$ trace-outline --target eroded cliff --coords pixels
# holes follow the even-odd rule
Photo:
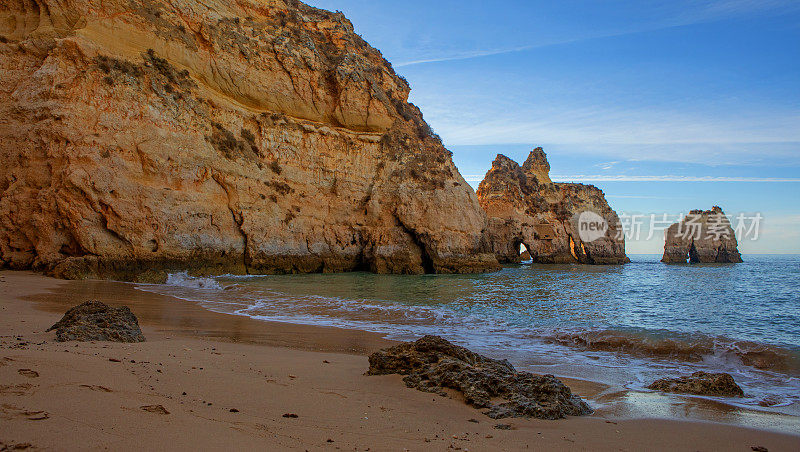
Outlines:
[[[489,225],[487,229],[487,246],[500,262],[515,263],[520,261],[520,245],[524,244],[534,263],[622,264],[629,261],[625,253],[624,235],[617,215],[609,206],[602,191],[591,185],[552,182],[549,177],[550,167],[545,154],[541,148],[535,148],[522,166],[505,156],[499,154],[477,190],[479,199],[489,218]],[[580,227],[592,228],[581,233]]]
[[[474,193],[455,168],[449,153],[423,120],[420,111],[407,101],[410,87],[378,52],[361,39],[343,14],[316,9],[294,0],[182,1],[137,0],[7,0],[0,9],[0,262],[7,267],[43,269],[63,278],[104,277],[161,281],[167,271],[186,269],[199,273],[266,273],[368,270],[385,273],[474,272],[495,268],[496,258],[479,252],[486,218]]]
[[[678,223],[672,225],[665,231],[665,246],[662,262],[669,263],[719,263],[741,263],[742,261],[734,231],[727,217],[719,206],[715,206],[710,210],[693,210]]]

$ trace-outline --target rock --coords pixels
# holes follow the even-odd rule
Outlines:
[[[89,301],[68,310],[60,321],[46,331],[56,330],[56,340],[60,342],[71,341],[82,341],[141,342],[145,341],[136,317],[127,306],[117,307],[112,307],[98,301]]]
[[[62,278],[108,278],[162,283],[169,272],[189,270],[194,274],[331,272],[355,270],[407,274],[477,272],[498,268],[495,257],[479,250],[487,219],[474,192],[455,168],[450,153],[408,100],[410,88],[378,51],[365,43],[342,13],[327,12],[294,0],[188,1],[157,2],[144,0],[7,0],[0,11],[0,217],[0,265],[16,269],[37,269]]]
[[[719,206],[714,206],[710,211],[693,210],[679,223],[675,223],[668,228],[665,234],[665,246],[662,262],[669,263],[696,263],[741,263],[742,261],[734,231],[727,217]]]
[[[466,402],[477,408],[488,408],[485,414],[494,419],[510,417],[534,417],[544,419],[554,419],[589,414],[593,412],[584,401],[571,393],[570,389],[552,375],[536,375],[526,372],[517,372],[509,362],[491,359],[472,352],[464,347],[457,346],[438,336],[426,336],[414,342],[404,343],[372,354],[369,358],[370,367],[367,375],[405,374],[404,382],[407,386],[422,391],[446,395],[445,388],[453,389],[463,393]],[[498,404],[497,399],[505,400]]]
[[[743,397],[744,393],[741,387],[736,383],[731,375],[724,373],[709,373],[698,371],[689,376],[682,376],[678,378],[666,378],[657,380],[647,387],[649,389],[666,392],[691,394],[712,396]]]
[[[625,253],[624,235],[618,216],[609,206],[602,191],[591,185],[568,183],[553,183],[549,177],[550,166],[542,148],[535,148],[522,167],[506,156],[498,155],[479,187],[477,193],[480,203],[490,219],[484,246],[502,263],[517,263],[526,258],[538,263],[621,264],[630,262]],[[598,232],[580,229],[590,227],[594,223],[603,228]],[[530,257],[520,252],[522,244]]]
[[[287,418],[296,418],[300,417],[296,414],[292,413],[286,413],[282,415],[282,417]]]
[[[783,403],[784,399],[776,395],[768,395],[761,399],[758,404],[763,407],[771,407]]]

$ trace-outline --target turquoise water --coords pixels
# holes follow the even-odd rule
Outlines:
[[[376,275],[368,273],[196,278],[181,274],[171,275],[167,285],[139,286],[143,289],[198,302],[212,310],[266,320],[354,328],[380,332],[393,339],[412,339],[424,334],[438,334],[488,355],[509,358],[520,368],[570,377],[586,378],[639,391],[655,379],[698,370],[730,372],[749,395],[735,404],[800,415],[800,256],[747,256],[744,265],[666,265],[659,262],[659,256],[632,256],[632,263],[624,266],[530,265],[511,266],[492,274],[404,276]]]

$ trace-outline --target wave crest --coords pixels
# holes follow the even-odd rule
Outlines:
[[[220,290],[224,288],[214,279],[207,277],[194,277],[189,275],[188,272],[181,272],[179,273],[169,274],[166,281],[166,285],[198,289]]]
[[[794,374],[800,374],[800,356],[788,350],[769,345],[746,341],[736,341],[724,338],[699,335],[683,338],[661,338],[621,331],[601,330],[586,330],[588,331],[555,333],[544,337],[546,341],[590,351],[600,351],[621,353],[639,357],[679,360],[689,362],[701,362],[711,357],[726,358],[735,357],[741,364],[762,370],[768,370]]]

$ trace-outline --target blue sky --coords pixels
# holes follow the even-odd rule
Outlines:
[[[758,240],[740,239],[742,253],[800,253],[800,77],[800,0],[631,1],[457,1],[311,0],[312,5],[344,12],[367,41],[379,50],[412,85],[411,101],[421,107],[426,119],[452,152],[462,174],[476,187],[498,152],[522,162],[531,148],[542,145],[549,156],[554,180],[592,183],[604,190],[613,209],[629,215],[671,214],[720,204],[731,217],[762,215]],[[664,237],[656,233],[652,240],[628,240],[629,253],[661,253]]]

